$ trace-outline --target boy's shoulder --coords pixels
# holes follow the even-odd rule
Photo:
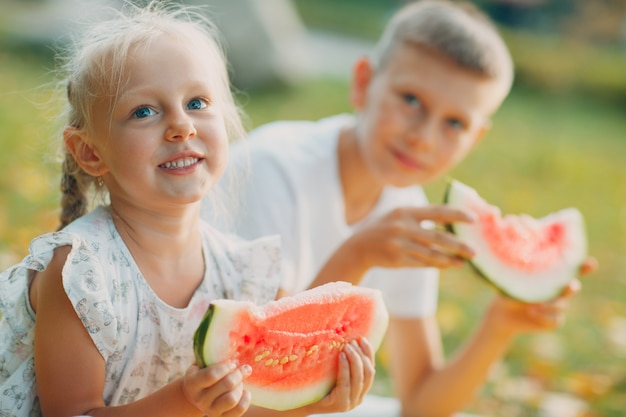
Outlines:
[[[327,157],[334,152],[340,129],[353,117],[344,113],[315,121],[293,120],[272,122],[258,127],[249,132],[246,138],[235,143],[232,148],[233,154],[235,158],[249,159],[253,164],[263,160],[277,160],[301,163]]]

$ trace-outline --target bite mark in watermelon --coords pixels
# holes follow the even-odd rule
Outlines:
[[[338,368],[338,356],[345,344],[364,336],[376,351],[380,345],[387,327],[388,315],[380,291],[343,282],[334,282],[259,306],[247,301],[217,300],[210,305],[194,336],[194,349],[197,362],[201,367],[227,360],[236,360],[240,365],[247,364],[252,367],[252,374],[244,381],[244,387],[252,393],[252,404],[273,410],[285,410],[295,408],[318,401],[328,394],[335,385]]]
[[[502,216],[499,208],[488,203],[472,188],[456,180],[451,180],[448,185],[445,195],[445,204],[471,212],[477,217],[474,223],[454,223],[450,228],[460,239],[473,248],[476,254],[470,261],[475,270],[506,295],[525,302],[543,302],[557,297],[571,280],[578,276],[579,270],[587,255],[587,242],[582,214],[576,208],[567,208],[548,215],[542,218],[534,218],[528,215],[508,215]]]

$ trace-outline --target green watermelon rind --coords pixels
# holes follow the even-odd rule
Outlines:
[[[201,368],[207,367],[207,363],[205,361],[203,351],[204,341],[206,337],[209,327],[211,321],[215,310],[215,304],[210,304],[198,327],[194,333],[193,343],[194,355],[196,360],[196,364]]]
[[[585,259],[581,259],[580,263],[576,265],[571,269],[568,280],[564,281],[562,285],[554,288],[554,291],[547,293],[541,297],[525,297],[508,290],[501,285],[498,285],[490,275],[484,271],[478,263],[471,259],[466,259],[467,263],[475,273],[487,283],[491,287],[498,292],[507,297],[521,302],[530,303],[546,302],[556,298],[560,295],[570,282],[580,276],[580,269]],[[443,200],[446,205],[450,204],[452,190],[455,183],[463,184],[455,180],[449,178],[445,191]],[[445,225],[448,231],[458,236],[460,233],[453,223]]]

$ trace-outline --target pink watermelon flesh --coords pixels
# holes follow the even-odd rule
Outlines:
[[[526,215],[510,215],[502,216],[499,208],[489,204],[470,187],[457,181],[451,181],[446,192],[445,204],[465,210],[474,214],[478,220],[471,224],[458,223],[451,226],[452,231],[475,250],[476,256],[470,261],[477,271],[502,292],[514,298],[529,302],[539,302],[548,300],[558,296],[569,281],[577,276],[579,268],[586,256],[586,240],[582,216],[578,210],[571,208],[559,211],[539,219]]]
[[[262,407],[279,410],[296,408],[319,400],[329,393],[335,385],[338,366],[338,356],[346,343],[364,336],[376,350],[380,344],[387,326],[388,316],[379,291],[340,282],[327,284],[259,307],[248,302],[228,300],[219,300],[213,303],[207,316],[200,325],[194,341],[198,363],[209,364],[234,359],[240,364],[249,364],[252,368],[252,374],[245,380],[245,386],[252,394],[252,403]]]

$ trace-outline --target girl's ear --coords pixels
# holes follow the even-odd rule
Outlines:
[[[65,128],[63,133],[65,145],[76,161],[79,166],[88,174],[95,177],[103,175],[106,171],[106,167],[99,154],[98,150],[87,140],[86,134],[82,129],[70,126]]]
[[[352,82],[350,93],[350,100],[352,105],[356,110],[360,110],[365,106],[368,88],[373,77],[374,71],[372,64],[367,57],[360,57],[355,63],[353,67]]]

